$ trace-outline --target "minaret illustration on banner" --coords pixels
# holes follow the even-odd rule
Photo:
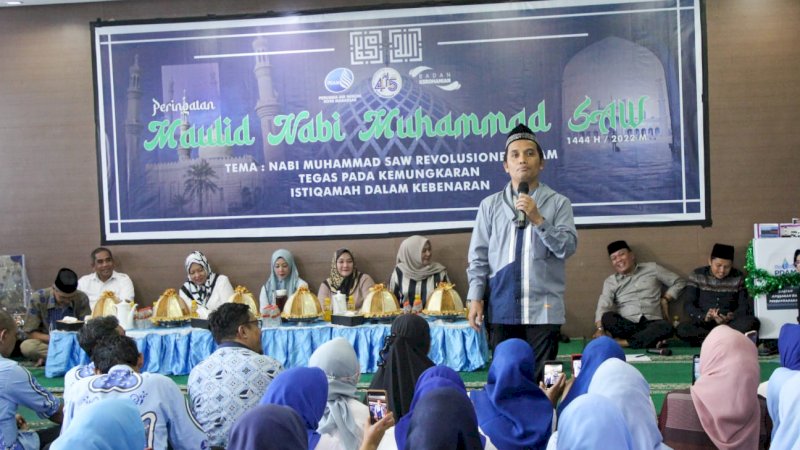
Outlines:
[[[125,194],[131,192],[142,175],[142,169],[139,162],[139,152],[142,147],[143,124],[139,118],[139,114],[141,110],[141,101],[143,93],[140,83],[141,70],[139,64],[139,54],[134,56],[134,62],[129,68],[129,83],[127,91],[127,108],[125,120],[125,150],[127,158],[127,176]],[[124,201],[130,207],[130,202]]]
[[[276,92],[274,91],[272,82],[271,65],[268,54],[267,41],[264,37],[259,37],[253,41],[252,45],[256,55],[256,63],[254,69],[254,73],[257,79],[258,93],[259,97],[255,109],[256,113],[260,119],[264,157],[264,162],[266,163],[275,158],[271,154],[270,146],[267,141],[267,137],[273,130],[273,121],[279,110],[279,105]]]

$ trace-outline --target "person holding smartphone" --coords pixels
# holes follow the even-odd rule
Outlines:
[[[692,322],[680,324],[675,331],[678,337],[693,346],[700,346],[711,330],[718,325],[725,324],[742,333],[759,330],[760,322],[752,313],[744,281],[744,274],[733,266],[734,246],[716,243],[713,247],[707,265],[695,269],[691,274],[682,295],[686,314]]]

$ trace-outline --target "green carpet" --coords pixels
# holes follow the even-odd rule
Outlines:
[[[691,367],[692,355],[699,354],[699,347],[689,347],[677,340],[672,340],[669,345],[673,352],[673,356],[663,356],[646,354],[652,361],[632,363],[643,375],[650,384],[651,390],[651,395],[657,411],[660,411],[666,393],[672,390],[688,388],[691,384]],[[571,376],[570,354],[581,353],[585,345],[584,339],[573,339],[569,344],[560,344],[558,360],[566,362],[564,366],[568,376]],[[43,368],[33,368],[27,367],[43,386],[53,392],[56,396],[61,397],[63,390],[63,378],[45,378]],[[468,389],[477,389],[482,387],[487,380],[488,366],[480,371],[460,373]],[[775,369],[779,367],[778,355],[767,357],[760,357],[761,381],[766,381]],[[21,407],[20,412],[34,429],[39,427],[46,426],[49,422],[41,420],[31,411]],[[373,374],[362,374],[358,385],[359,389],[363,394],[372,379]],[[188,376],[173,376],[172,378],[181,388],[185,394]],[[626,349],[625,354],[642,354],[643,350]]]

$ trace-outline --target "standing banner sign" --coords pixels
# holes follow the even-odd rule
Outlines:
[[[509,182],[502,165],[506,133],[522,122],[536,132],[547,162],[541,180],[571,199],[578,226],[650,223],[707,223],[701,0],[639,1],[553,1],[312,13],[299,15],[167,22],[100,22],[93,24],[98,134],[98,161],[104,242],[203,239],[262,239],[373,235],[471,228],[480,201]]]
[[[798,287],[788,286],[770,293],[758,295],[754,300],[754,310],[761,323],[759,334],[762,339],[777,339],[782,325],[786,323],[795,323],[798,315],[797,305]],[[800,238],[762,238],[753,240],[753,256],[756,267],[765,270],[771,275],[776,276],[794,272],[794,252],[800,248]]]

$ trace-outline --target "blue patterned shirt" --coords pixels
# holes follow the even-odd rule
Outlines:
[[[270,383],[283,369],[282,365],[271,357],[259,354],[241,345],[233,343],[224,343],[206,359],[192,369],[188,381],[188,390],[191,406],[196,418],[206,433],[212,446],[226,447],[230,428],[235,421],[245,412],[257,405]]]

